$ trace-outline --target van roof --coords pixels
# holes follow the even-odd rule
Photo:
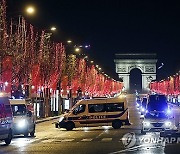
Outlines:
[[[124,97],[116,97],[112,98],[102,98],[90,99],[86,100],[88,99],[84,100],[80,100],[79,103],[87,103],[91,104],[92,102],[92,104],[97,103],[109,103],[122,102],[126,102],[126,98]]]

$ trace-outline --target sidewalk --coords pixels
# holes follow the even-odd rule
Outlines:
[[[36,124],[41,123],[46,121],[55,120],[53,119],[58,119],[61,115],[58,116],[50,117],[38,119],[36,120]]]

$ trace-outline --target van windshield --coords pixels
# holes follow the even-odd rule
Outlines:
[[[167,101],[165,96],[163,95],[151,95],[149,98],[149,102],[147,106],[148,111],[155,111],[153,110],[160,111],[166,111],[168,107]]]
[[[18,105],[10,105],[12,106],[13,116],[19,116],[27,114],[26,113],[26,106],[24,104],[20,104]]]
[[[150,112],[146,114],[145,117],[146,118],[159,119],[165,119],[169,117],[163,112]]]

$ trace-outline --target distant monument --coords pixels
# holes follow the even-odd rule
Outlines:
[[[156,68],[157,58],[156,60],[157,55],[154,53],[125,53],[121,54],[115,54],[116,59],[114,60],[116,67],[116,73],[118,74],[119,78],[123,80],[124,84],[124,87],[126,91],[130,91],[129,81],[130,77],[130,71],[136,68],[137,68],[141,71],[142,75],[142,90],[143,92],[147,92],[149,89],[149,84],[151,81],[156,79]]]

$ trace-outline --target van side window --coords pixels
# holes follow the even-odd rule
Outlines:
[[[84,104],[82,104],[78,106],[74,109],[74,113],[77,114],[84,112],[85,110],[86,105]]]
[[[124,111],[124,103],[123,102],[121,103],[110,103],[106,104],[106,111],[109,112],[123,111]]]
[[[89,111],[89,113],[101,112],[105,112],[105,105],[103,104],[90,104],[88,105]]]

